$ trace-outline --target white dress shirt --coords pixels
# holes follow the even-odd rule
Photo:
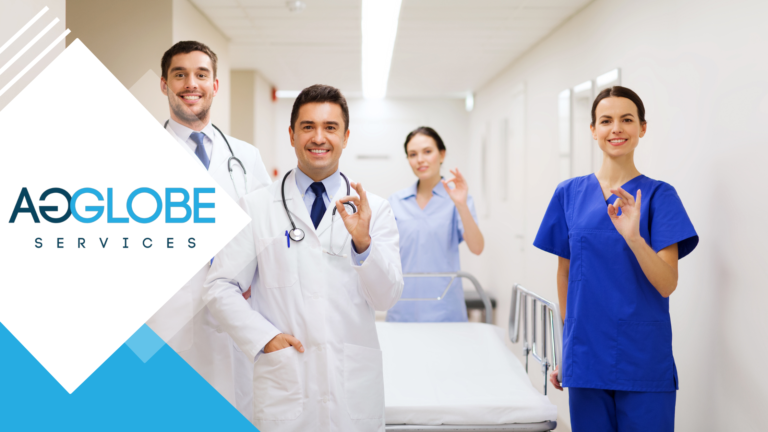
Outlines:
[[[169,126],[180,139],[189,146],[194,153],[198,145],[190,137],[194,130],[187,127],[169,118]],[[205,135],[203,146],[204,144],[204,149],[209,159],[212,157],[213,141],[219,134],[215,130],[210,122],[200,131]]]

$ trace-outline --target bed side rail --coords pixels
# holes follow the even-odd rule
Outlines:
[[[531,353],[533,358],[541,364],[541,369],[544,376],[544,395],[547,395],[548,369],[559,365],[562,357],[562,346],[563,324],[558,304],[551,302],[528,290],[519,284],[513,284],[512,302],[509,320],[509,338],[512,343],[519,343],[520,322],[522,322],[523,332],[523,353],[525,357],[525,368],[528,372],[528,357]],[[558,380],[562,383],[562,366],[558,372]],[[531,339],[529,344],[529,320],[531,324]],[[541,343],[537,344],[537,337],[541,332]],[[533,313],[529,313],[529,302]],[[540,345],[540,352],[537,350]]]
[[[404,278],[428,278],[449,277],[450,279],[444,291],[439,297],[433,298],[402,298],[398,301],[439,301],[444,298],[456,278],[464,278],[469,280],[473,285],[484,305],[485,309],[485,318],[487,324],[492,324],[492,313],[493,311],[490,299],[485,292],[477,279],[470,273],[459,271],[460,272],[437,273],[411,273],[403,274]]]

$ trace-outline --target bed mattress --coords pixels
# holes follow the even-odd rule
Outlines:
[[[537,423],[557,420],[557,409],[546,397],[534,389],[521,363],[505,345],[502,329],[491,325],[478,323],[395,323],[377,322],[377,331],[383,355],[386,415],[386,425],[494,425],[518,423]]]

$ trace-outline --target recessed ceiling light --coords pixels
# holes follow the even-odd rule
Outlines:
[[[393,50],[396,37],[400,10],[402,0],[362,0],[362,74],[363,94],[366,99],[379,99],[385,97]]]
[[[303,1],[297,0],[290,0],[286,2],[286,5],[289,11],[293,13],[299,13],[303,11],[306,7],[306,5]]]

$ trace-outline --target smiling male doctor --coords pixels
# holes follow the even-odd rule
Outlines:
[[[384,396],[381,354],[374,321],[375,310],[387,310],[398,301],[404,285],[399,253],[399,233],[388,201],[365,191],[360,183],[351,183],[352,195],[347,197],[347,184],[339,169],[339,161],[349,136],[349,115],[346,101],[340,91],[330,86],[316,85],[303,90],[293,105],[289,134],[299,165],[283,179],[242,199],[240,204],[253,220],[216,257],[206,280],[208,308],[245,354],[255,359],[253,374],[253,422],[261,431],[384,431]],[[292,227],[287,211],[305,235],[301,241],[290,240],[287,233]],[[257,275],[251,298],[255,311],[243,300],[241,293],[247,289],[255,269]],[[341,204],[350,200],[358,208],[356,213]]]
[[[207,45],[195,41],[181,41],[167,50],[161,60],[162,76],[159,88],[168,99],[170,115],[166,128],[193,160],[203,166],[217,183],[218,188],[236,200],[247,193],[270,184],[270,180],[257,149],[250,144],[222,134],[211,121],[211,106],[219,88],[217,73],[217,56]],[[251,398],[251,386],[236,386],[235,374],[241,375],[252,369],[251,360],[235,350],[232,340],[211,315],[202,300],[203,285],[211,263],[206,264],[146,323],[223,396],[246,416],[250,416]],[[228,159],[234,155],[240,160],[240,164],[233,161],[229,172]]]

